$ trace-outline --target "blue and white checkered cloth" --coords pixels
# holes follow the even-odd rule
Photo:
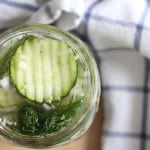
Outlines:
[[[78,0],[74,1],[68,0],[6,0],[0,0],[0,30],[3,31],[15,25],[26,23],[41,23],[52,24],[66,30],[70,30],[89,45],[95,56],[100,72],[102,83],[102,98],[104,106],[104,122],[102,136],[102,150],[150,150],[150,60],[149,62],[150,54],[150,2],[147,0]]]

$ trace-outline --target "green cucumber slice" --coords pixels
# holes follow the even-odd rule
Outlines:
[[[9,76],[4,76],[0,81],[0,115],[2,115],[4,113],[8,113],[14,111],[16,111],[19,107],[25,103],[25,100],[17,93],[15,88],[10,84],[10,80]]]
[[[75,59],[75,55],[73,51],[70,46],[68,46],[65,42],[47,38],[42,38],[31,36],[25,42],[18,47],[15,53],[12,57],[10,65],[10,75],[13,82],[16,87],[21,94],[30,100],[40,103],[44,102],[51,103],[54,101],[60,100],[62,97],[66,96],[71,89],[74,85],[77,77],[77,63]]]
[[[9,90],[11,91],[7,91],[1,87],[0,88],[0,112],[3,111],[5,112],[7,110],[9,111],[14,110],[18,107],[24,103],[24,102],[21,97],[12,90],[13,91]],[[11,109],[12,108],[14,109]]]

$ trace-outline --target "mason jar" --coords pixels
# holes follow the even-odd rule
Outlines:
[[[5,119],[5,111],[3,112],[0,107],[0,133],[1,137],[13,143],[17,144],[21,146],[35,148],[42,148],[59,146],[70,142],[75,140],[80,137],[88,130],[92,123],[97,112],[100,99],[100,95],[101,91],[100,86],[101,85],[97,65],[94,58],[92,54],[86,45],[80,40],[76,37],[67,32],[57,28],[49,25],[37,24],[30,24],[28,25],[24,25],[13,28],[8,30],[0,35],[0,64],[0,70],[0,72],[4,66],[5,71],[5,63],[3,63],[4,58],[10,55],[12,49],[17,42],[24,37],[32,36],[36,36],[42,38],[48,38],[63,41],[72,48],[76,55],[76,59],[79,61],[78,72],[79,79],[77,79],[77,83],[74,85],[74,89],[70,93],[80,93],[82,96],[82,103],[80,107],[77,111],[77,115],[76,116],[71,123],[64,128],[60,131],[53,133],[47,134],[46,136],[32,135],[23,134],[15,131],[7,125],[7,120],[11,115],[11,108],[9,107],[6,111],[8,116]],[[1,71],[0,74],[0,78],[0,83],[3,78],[1,76]],[[82,81],[82,86],[77,84]],[[65,98],[67,102],[70,97]],[[8,70],[8,77],[9,75],[9,68]]]

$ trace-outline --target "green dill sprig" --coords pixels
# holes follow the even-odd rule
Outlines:
[[[34,106],[30,105],[26,105],[21,108],[18,113],[19,115],[19,132],[23,134],[30,135],[42,135],[42,136],[60,131],[70,124],[71,124],[73,120],[76,116],[77,114],[77,110],[81,104],[81,100],[77,100],[79,101],[72,102],[66,106],[62,106],[62,107],[47,111],[43,111],[38,109]]]

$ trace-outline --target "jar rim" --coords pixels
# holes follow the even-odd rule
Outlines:
[[[79,114],[79,116],[75,119],[79,120],[78,125],[82,123],[85,117],[88,113],[89,111],[97,101],[97,98],[100,97],[101,92],[100,89],[100,80],[98,71],[96,63],[94,57],[90,52],[90,51],[87,47],[82,41],[78,39],[73,35],[63,30],[50,25],[40,24],[25,24],[27,25],[23,25],[15,27],[4,32],[0,35],[0,45],[1,45],[11,38],[19,34],[20,35],[23,33],[37,32],[38,29],[38,33],[50,31],[46,34],[56,34],[60,36],[59,38],[61,38],[66,39],[66,40],[71,42],[77,46],[81,53],[83,53],[84,50],[84,56],[85,54],[88,60],[89,58],[88,62],[86,62],[89,68],[90,73],[90,77],[92,81],[91,87],[88,87],[91,89],[89,95],[88,99],[92,99],[92,105],[91,103],[87,103],[87,106],[79,113],[82,113],[81,118]],[[14,142],[17,144],[20,144],[16,141],[19,140],[21,136],[26,142],[25,143],[30,141],[32,143],[31,141],[38,140],[42,138],[40,137],[23,135],[21,134],[12,133],[12,134],[8,131],[4,131],[4,128],[0,128],[0,132],[5,138]],[[65,129],[64,130],[54,134],[51,134],[45,137],[43,137],[43,139],[51,137],[51,141],[52,140],[56,137],[54,136],[60,136],[60,134],[64,134],[71,130],[73,134],[75,134],[75,131],[76,133],[78,128],[76,125],[72,131],[71,129],[73,125],[73,123],[70,124],[72,125],[70,125]],[[32,145],[28,145],[28,147],[32,147]],[[48,145],[46,146],[50,146],[52,145]],[[75,122],[75,121],[76,120],[72,121]]]

